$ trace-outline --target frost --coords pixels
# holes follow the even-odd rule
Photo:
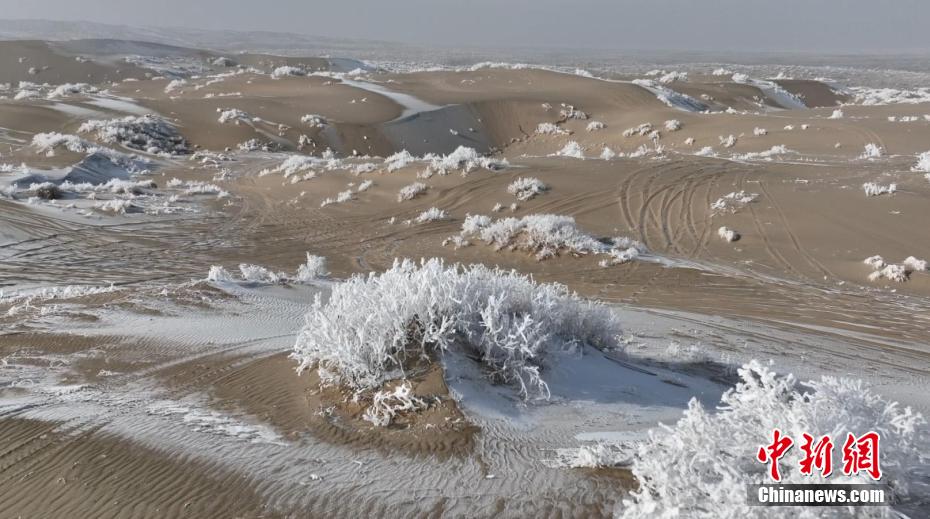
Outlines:
[[[798,442],[804,432],[818,438],[827,434],[842,440],[848,432],[862,433],[873,430],[881,434],[883,480],[893,482],[895,494],[907,495],[909,478],[927,464],[928,438],[926,422],[920,414],[880,397],[859,381],[824,376],[819,380],[798,384],[792,375],[780,377],[754,360],[737,371],[742,381],[723,395],[715,413],[707,410],[694,398],[677,424],[652,430],[648,439],[637,446],[633,458],[632,471],[640,485],[616,512],[621,519],[673,517],[740,519],[747,517],[763,517],[811,519],[825,517],[885,517],[888,511],[882,507],[845,508],[801,507],[780,507],[758,508],[747,505],[746,484],[770,482],[767,466],[756,461],[756,450],[770,440],[774,428]],[[872,483],[867,475],[845,476],[835,471],[828,479],[818,474],[808,476],[786,468],[797,467],[803,452],[796,446],[781,459],[783,483]]]
[[[534,133],[544,135],[566,135],[571,133],[561,128],[555,124],[546,122],[538,124]]]
[[[908,278],[909,272],[905,266],[894,264],[889,264],[880,269],[873,272],[868,276],[869,281],[876,281],[884,278],[896,282],[905,282]]]
[[[316,128],[321,128],[325,127],[328,123],[327,119],[321,115],[311,114],[307,114],[302,116],[300,120],[303,124]]]
[[[713,148],[709,146],[705,146],[693,154],[697,156],[708,157],[716,157],[717,155]]]
[[[56,147],[63,146],[69,151],[76,153],[87,153],[95,148],[94,144],[75,135],[52,132],[47,133],[40,133],[33,135],[32,144],[39,151],[53,156]]]
[[[400,202],[411,200],[427,191],[428,187],[427,185],[421,182],[415,182],[404,187],[399,191],[397,199]]]
[[[756,136],[764,136],[768,134],[767,130],[763,128],[755,127],[752,133]]]
[[[719,139],[721,145],[725,148],[731,148],[736,145],[737,139],[734,135],[731,134],[726,137],[720,136]]]
[[[58,86],[48,93],[47,98],[52,99],[74,95],[79,95],[97,93],[98,89],[91,85],[84,83],[67,83]]]
[[[653,127],[651,123],[644,123],[640,125],[635,127],[629,128],[621,134],[625,137],[631,137],[635,135],[643,136],[647,135],[653,131]]]
[[[909,256],[900,264],[889,264],[880,256],[876,255],[865,259],[863,262],[871,267],[873,271],[868,277],[869,281],[876,281],[883,278],[892,281],[899,282],[903,282],[907,281],[912,273],[926,271],[928,266],[927,261],[918,259],[913,256]]]
[[[841,119],[844,117],[844,113],[842,110],[838,109],[832,112],[831,116],[829,116],[829,119]]]
[[[224,283],[241,281],[246,283],[261,284],[308,284],[315,280],[328,276],[325,258],[307,253],[305,263],[298,266],[295,277],[282,272],[275,272],[263,266],[243,263],[239,265],[240,278],[237,278],[223,267],[215,265],[210,268],[206,280],[211,282]]]
[[[864,191],[866,195],[870,197],[885,194],[892,194],[896,192],[897,186],[894,182],[886,186],[879,185],[879,184],[871,182],[867,182],[862,185]]]
[[[605,146],[602,151],[599,157],[604,160],[610,160],[616,157],[617,157],[617,153],[608,147]]]
[[[913,104],[930,102],[930,88],[918,88],[913,90],[885,88],[852,87],[848,89],[853,95],[853,103],[857,104],[866,105]]]
[[[671,132],[680,130],[682,127],[682,123],[676,119],[674,119],[665,121],[664,126],[667,131]]]
[[[917,157],[917,162],[912,169],[913,171],[930,173],[930,151],[919,154]]]
[[[378,391],[374,393],[372,404],[367,408],[362,417],[376,426],[383,427],[390,425],[397,414],[403,412],[414,412],[429,407],[425,401],[412,395],[412,387],[408,381],[395,387],[394,391]]]
[[[238,124],[240,120],[245,120],[247,121],[252,119],[251,115],[241,110],[233,108],[224,110],[217,108],[217,112],[220,114],[218,120],[219,123],[224,124],[228,122],[233,122]]]
[[[371,188],[374,184],[374,183],[371,179],[361,182],[357,187],[355,192],[360,193],[366,191]]]
[[[729,242],[734,242],[739,240],[741,236],[738,232],[734,230],[724,226],[723,226],[718,229],[718,236],[723,240]]]
[[[154,154],[168,153],[173,155],[190,153],[187,141],[180,135],[175,127],[162,118],[152,115],[144,115],[105,120],[88,120],[79,127],[78,133],[96,133],[97,138],[106,143],[118,143],[126,147]]]
[[[125,214],[131,210],[134,206],[130,200],[117,199],[102,202],[98,202],[94,205],[94,209],[103,212],[114,214]]]
[[[884,154],[884,148],[874,143],[870,143],[865,145],[863,154],[859,158],[871,160],[882,157]]]
[[[759,195],[755,193],[748,193],[746,191],[732,192],[716,200],[711,206],[712,213],[721,213],[725,212],[734,213],[740,209],[753,202],[757,199]]]
[[[749,82],[750,78],[747,74],[741,73],[735,73],[731,76],[731,80],[736,83],[744,84]]]
[[[497,250],[506,248],[510,250],[519,250],[532,253],[539,262],[562,253],[568,253],[577,256],[591,254],[609,254],[619,248],[627,249],[633,247],[643,254],[647,250],[640,244],[627,238],[617,238],[609,242],[602,241],[580,230],[572,217],[548,214],[534,214],[519,218],[509,217],[494,221],[485,215],[467,216],[462,226],[462,236],[474,237],[492,246]]]
[[[603,122],[597,121],[591,121],[586,127],[586,131],[591,132],[600,130],[606,128],[606,126]]]
[[[746,161],[753,160],[764,160],[771,161],[774,157],[795,152],[788,149],[783,145],[776,145],[778,146],[773,146],[768,150],[760,152],[750,152],[742,154],[736,154],[731,157],[734,160],[742,160]]]
[[[306,71],[301,68],[292,66],[282,66],[274,69],[271,74],[271,77],[275,79],[279,79],[283,77],[292,76],[306,76]]]
[[[563,103],[560,112],[560,116],[564,119],[586,120],[590,117],[584,112],[576,109],[571,105],[567,105]]]
[[[256,265],[243,263],[239,265],[242,280],[251,283],[272,284],[276,284],[287,278],[282,274],[276,273],[264,267]]]
[[[164,91],[167,95],[178,90],[189,83],[184,79],[176,79],[171,81],[165,86]]]
[[[443,210],[439,209],[435,207],[431,207],[418,215],[414,220],[415,223],[424,223],[434,221],[445,220],[449,218],[449,215]]]
[[[388,172],[392,172],[396,170],[401,169],[417,161],[418,159],[406,150],[401,151],[393,154],[383,160]]]
[[[571,158],[584,159],[584,149],[575,141],[569,141],[562,149],[555,153],[556,156],[571,157]]]
[[[522,201],[526,201],[531,199],[547,190],[549,187],[537,178],[531,177],[521,177],[510,184],[507,189],[507,192],[515,196]]]
[[[326,375],[327,382],[339,382],[359,390],[380,388],[385,381],[404,377],[404,371],[414,359],[432,361],[439,356],[456,355],[481,363],[491,380],[511,385],[525,398],[548,397],[548,388],[542,378],[547,351],[573,349],[584,343],[603,348],[615,346],[621,329],[612,311],[605,306],[581,299],[561,285],[534,283],[529,277],[516,272],[488,268],[482,265],[446,267],[440,260],[433,259],[419,263],[396,261],[391,269],[381,274],[357,275],[335,286],[326,304],[318,295],[297,340],[292,357],[300,362],[299,370],[314,368]]]

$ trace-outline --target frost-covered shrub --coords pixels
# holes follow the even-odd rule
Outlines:
[[[711,211],[715,213],[728,212],[733,213],[757,199],[759,195],[755,193],[749,193],[745,191],[732,192],[716,200],[711,206]]]
[[[829,116],[829,119],[841,119],[844,117],[844,113],[841,109],[837,109],[832,112],[831,116]]]
[[[86,83],[66,83],[57,86],[52,91],[48,93],[47,98],[52,99],[74,95],[79,95],[97,93],[98,89],[95,87]]]
[[[582,111],[575,109],[574,106],[565,104],[563,103],[560,111],[560,115],[563,119],[567,119],[586,120],[589,118],[588,114]]]
[[[763,136],[767,135],[768,131],[766,129],[758,127],[755,127],[753,131],[754,136]]]
[[[767,150],[760,152],[749,152],[742,154],[736,154],[732,156],[732,160],[764,160],[771,161],[778,156],[791,153],[796,153],[782,145],[776,145]]]
[[[664,126],[666,130],[671,132],[680,130],[682,127],[682,123],[676,119],[674,119],[665,121]]]
[[[29,190],[33,192],[34,196],[46,200],[54,200],[62,198],[63,192],[59,186],[50,182],[44,182],[42,183],[30,185]]]
[[[131,211],[135,207],[130,200],[120,199],[115,199],[107,201],[95,203],[94,208],[95,209],[102,212],[121,215]]]
[[[79,127],[78,133],[96,133],[97,138],[106,143],[118,143],[129,148],[151,153],[185,154],[189,153],[189,146],[186,140],[180,135],[175,127],[167,121],[155,115],[144,115],[105,120],[88,120]]]
[[[602,151],[599,157],[603,160],[611,160],[617,157],[619,155],[610,148],[605,146]]]
[[[69,151],[76,153],[84,153],[92,151],[96,146],[92,143],[75,135],[69,134],[63,134],[56,132],[49,132],[45,133],[39,133],[34,135],[31,144],[36,148],[39,153],[45,153],[50,156],[54,154],[54,150],[60,146],[64,147]]]
[[[328,123],[327,119],[321,115],[313,114],[306,114],[300,118],[300,122],[314,128],[321,128],[325,127]]]
[[[397,198],[399,202],[410,200],[427,191],[428,187],[427,185],[421,182],[415,182],[400,189]]]
[[[507,192],[522,201],[527,201],[544,192],[548,190],[548,186],[537,178],[533,177],[520,177],[507,186]]]
[[[614,313],[605,306],[582,299],[559,284],[537,284],[527,275],[480,266],[445,266],[441,260],[433,259],[418,264],[408,260],[396,261],[391,269],[379,274],[357,275],[335,286],[326,304],[318,295],[297,340],[292,357],[300,362],[299,369],[316,368],[326,383],[341,383],[358,390],[377,389],[386,381],[404,377],[405,370],[413,360],[432,360],[444,354],[462,355],[482,364],[492,380],[513,385],[524,398],[549,395],[542,377],[547,352],[589,344],[596,347],[614,347],[621,330]]]
[[[734,242],[739,240],[741,236],[738,232],[734,230],[724,226],[723,226],[718,229],[718,236],[723,240],[729,242]]]
[[[468,215],[462,225],[462,235],[466,237],[474,237],[500,250],[505,248],[533,253],[537,260],[541,261],[565,252],[575,255],[598,254],[609,254],[616,249],[634,247],[640,252],[647,252],[642,245],[626,238],[617,238],[611,241],[601,241],[579,229],[573,217],[548,214],[534,214],[518,218],[510,217],[497,220],[481,215]]]
[[[570,158],[584,159],[584,149],[578,142],[574,141],[569,141],[563,148],[556,152],[555,156],[572,157]]]
[[[903,282],[907,281],[912,273],[926,271],[928,266],[927,261],[918,259],[913,256],[909,256],[900,264],[888,264],[882,256],[876,255],[865,259],[863,262],[871,267],[873,271],[868,277],[869,281],[877,281],[881,279],[885,279],[896,282]]]
[[[320,207],[325,207],[329,205],[335,204],[339,204],[347,202],[353,199],[354,194],[351,189],[340,192],[337,194],[336,198],[328,198],[321,202]]]
[[[547,135],[566,135],[570,133],[569,131],[565,130],[553,123],[544,122],[537,125],[535,132],[536,134]]]
[[[164,91],[167,95],[184,87],[188,82],[184,79],[174,79],[165,86]]]
[[[212,282],[229,282],[234,281],[233,275],[227,271],[224,267],[215,265],[210,267],[206,280]]]
[[[642,136],[647,135],[653,131],[653,125],[650,123],[644,123],[640,125],[635,127],[629,128],[621,134],[625,137],[631,137],[635,135]]]
[[[397,414],[404,412],[414,412],[429,406],[424,400],[412,395],[412,387],[408,381],[396,386],[393,391],[378,391],[374,393],[371,405],[367,408],[362,417],[376,426],[383,427],[390,425]]]
[[[362,182],[357,186],[356,191],[358,193],[360,193],[366,191],[371,188],[374,184],[375,183],[371,180],[369,179]]]
[[[328,276],[326,257],[312,255],[308,252],[306,255],[306,262],[298,267],[295,281],[299,283],[305,283]]]
[[[734,135],[731,134],[725,137],[719,135],[719,141],[721,145],[725,148],[731,148],[736,145],[737,139]]]
[[[445,220],[449,218],[449,215],[445,211],[435,207],[431,207],[418,215],[414,220],[415,223],[424,223],[434,221]]]
[[[706,146],[702,148],[693,154],[696,156],[707,157],[715,157],[718,155],[711,146]]]
[[[872,159],[881,158],[884,154],[884,148],[874,143],[869,143],[864,146],[864,151],[860,158],[872,160]]]
[[[897,186],[894,182],[886,186],[883,186],[873,182],[867,182],[862,186],[866,196],[878,196],[884,194],[893,194],[896,192]]]
[[[597,121],[591,121],[586,127],[586,131],[591,132],[601,130],[607,127],[603,122]]]
[[[930,173],[930,151],[919,154],[917,157],[917,162],[913,169],[914,171]]]
[[[451,170],[460,170],[464,175],[479,168],[495,171],[508,167],[509,163],[504,159],[497,159],[481,156],[474,148],[460,146],[450,154],[442,156],[434,154],[428,154],[420,158],[414,156],[404,149],[384,159],[384,163],[388,172],[392,172],[416,162],[426,162],[430,171],[446,176]]]
[[[242,280],[246,282],[268,284],[276,284],[286,279],[286,275],[282,274],[276,273],[264,267],[257,265],[244,263],[239,265]]]
[[[283,77],[292,76],[305,76],[307,72],[303,69],[298,67],[290,66],[282,66],[274,69],[271,74],[271,78],[278,79]]]
[[[218,122],[222,124],[233,122],[238,125],[240,120],[248,121],[252,118],[251,115],[244,111],[235,108],[222,110],[224,109],[217,108],[217,113],[219,113]]]
[[[883,482],[893,486],[897,494],[906,495],[914,472],[927,465],[930,442],[926,422],[920,414],[880,397],[860,382],[825,376],[819,380],[798,384],[792,375],[781,377],[754,360],[737,371],[742,380],[722,396],[717,412],[709,412],[694,398],[678,424],[653,430],[647,440],[637,446],[633,459],[632,470],[640,485],[618,509],[618,517],[625,519],[686,517],[702,519],[761,518],[887,517],[886,507],[843,508],[839,507],[751,507],[746,501],[746,484],[771,482],[767,466],[756,461],[757,448],[771,441],[772,430],[776,428],[799,443],[805,432],[817,438],[828,434],[839,444],[849,431],[859,435],[872,430],[881,434],[881,462]],[[836,469],[828,479],[817,473],[808,477],[796,470],[803,452],[796,444],[780,461],[783,483],[873,483],[868,475],[846,476]]]

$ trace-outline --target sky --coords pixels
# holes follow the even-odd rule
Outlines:
[[[25,18],[86,21],[137,26],[161,26],[210,29],[262,30],[402,42],[423,45],[486,47],[545,47],[632,50],[636,49],[837,52],[930,51],[930,31],[925,28],[930,17],[930,0],[328,0],[0,0],[0,18]]]

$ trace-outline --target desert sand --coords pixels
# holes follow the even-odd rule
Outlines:
[[[868,103],[860,91],[808,78],[757,79],[707,71],[676,78],[653,75],[599,77],[546,67],[492,65],[409,72],[344,60],[225,53],[135,42],[86,40],[70,42],[0,42],[0,143],[0,495],[0,507],[8,517],[249,517],[470,516],[607,517],[622,513],[623,502],[640,484],[627,464],[593,467],[565,461],[566,453],[599,438],[641,438],[660,421],[673,424],[692,397],[712,409],[745,361],[774,359],[779,370],[803,377],[850,376],[878,387],[881,395],[927,414],[926,384],[930,373],[930,273],[920,261],[930,258],[930,156],[930,98]],[[398,257],[510,268],[608,305],[624,325],[626,353],[596,350],[543,368],[553,394],[546,403],[523,402],[507,388],[437,354],[416,359],[384,392],[408,384],[425,409],[400,413],[381,428],[365,417],[375,393],[326,383],[314,368],[299,374],[291,353],[315,295],[326,301],[344,279],[390,269]],[[607,248],[575,249],[563,243],[542,254],[516,246],[496,247],[462,230],[468,217],[521,218],[548,214],[574,218],[575,231]],[[310,255],[325,257],[328,272],[313,279],[210,277],[213,265],[235,273],[243,263],[291,274]],[[507,188],[521,179],[537,179],[542,189],[526,197]],[[636,242],[634,257],[609,262],[622,237]],[[929,499],[918,494],[899,509],[919,510]],[[590,386],[565,381],[588,372]]]

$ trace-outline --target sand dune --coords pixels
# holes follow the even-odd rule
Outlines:
[[[501,516],[608,517],[638,484],[627,463],[579,470],[562,458],[601,437],[637,442],[660,421],[674,423],[692,396],[712,409],[745,361],[764,358],[804,376],[854,375],[881,388],[881,393],[927,413],[929,271],[928,166],[918,157],[930,149],[930,105],[913,94],[881,94],[907,101],[865,105],[853,90],[812,79],[753,78],[712,72],[624,74],[600,79],[562,69],[499,65],[403,73],[348,59],[235,54],[120,40],[81,40],[70,42],[0,42],[0,105],[0,397],[1,507],[16,516],[213,517]],[[394,367],[397,376],[377,391],[330,384],[316,366],[299,376],[289,355],[315,296],[324,304],[349,276],[389,270],[397,258],[441,258],[448,264],[480,264],[517,270],[607,304],[623,326],[622,347],[601,350],[588,343],[542,366],[553,392],[547,402],[521,400],[506,379],[470,357],[435,350]],[[379,390],[389,393],[407,384],[420,403],[379,428],[368,418]],[[309,254],[326,257],[327,276],[294,274]]]

